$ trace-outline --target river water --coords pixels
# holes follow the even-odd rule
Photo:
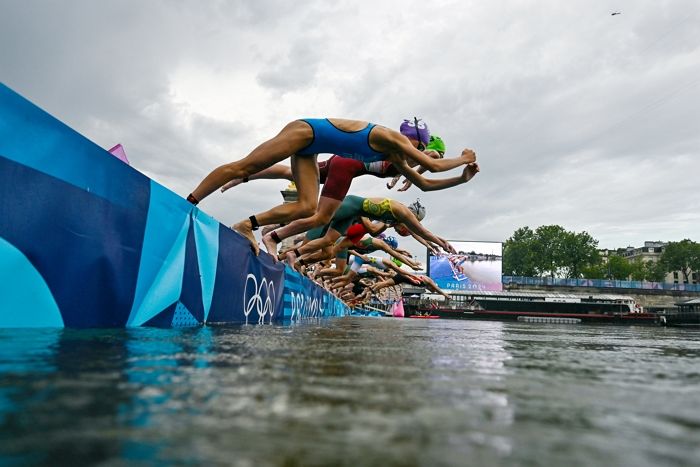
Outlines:
[[[0,330],[0,465],[145,465],[168,464],[264,466],[346,465],[351,466],[421,465],[616,466],[700,465],[700,333],[684,330],[647,327],[624,327],[348,317],[300,324],[172,329],[98,330]]]

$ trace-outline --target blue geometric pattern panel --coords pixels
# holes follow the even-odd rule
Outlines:
[[[57,327],[188,326],[207,323],[262,323],[318,316],[345,315],[346,305],[289,268],[273,262],[269,255],[254,256],[246,240],[174,193],[124,163],[0,83],[0,259],[0,327]]]
[[[322,288],[316,284],[310,281],[290,267],[288,265],[285,270],[285,276],[283,310],[283,320],[291,320],[335,316],[343,316],[349,312],[346,304],[334,296],[328,293]]]
[[[171,324],[172,327],[189,327],[198,326],[201,321],[196,318],[187,308],[187,307],[180,302],[179,301],[175,308],[175,310]]]

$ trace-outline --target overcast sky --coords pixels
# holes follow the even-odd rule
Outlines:
[[[256,145],[276,134],[288,121],[304,117],[336,117],[366,120],[396,128],[404,117],[421,116],[446,143],[449,155],[458,155],[464,147],[475,149],[482,172],[468,184],[447,190],[425,194],[414,188],[405,193],[388,192],[382,180],[366,176],[355,181],[350,193],[366,196],[390,196],[408,204],[419,197],[428,209],[425,226],[449,239],[504,241],[519,227],[558,224],[568,230],[589,232],[605,248],[641,246],[645,240],[677,241],[687,237],[700,242],[700,4],[697,0],[372,1],[108,1],[0,0],[0,80],[106,149],[122,142],[133,167],[185,197],[212,168],[247,155]],[[207,198],[200,207],[227,225],[279,203],[286,181],[254,182]]]

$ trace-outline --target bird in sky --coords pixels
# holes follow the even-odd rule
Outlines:
[[[612,16],[619,15],[622,13],[618,11],[619,12],[614,12],[610,15]]]

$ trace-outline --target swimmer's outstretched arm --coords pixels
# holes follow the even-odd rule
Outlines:
[[[372,266],[365,266],[368,272],[373,274],[378,277],[384,278],[393,277],[391,273],[380,270]]]
[[[444,239],[434,234],[422,225],[408,208],[402,204],[391,199],[391,209],[398,221],[402,222],[407,228],[429,242],[432,242],[438,245],[446,251],[456,254],[456,250]]]
[[[423,282],[428,288],[437,293],[442,295],[448,299],[451,299],[451,297],[441,289],[439,287],[435,281],[431,278],[428,276],[423,276]]]
[[[356,251],[353,251],[353,255],[357,256],[359,258],[365,263],[369,263],[371,262],[371,258],[367,255],[365,255]]]
[[[439,159],[444,156],[437,151],[433,150],[424,150],[424,153],[434,159]],[[400,174],[393,177],[386,185],[388,189],[391,189],[397,184],[401,177],[401,174]],[[420,174],[423,174],[427,169],[419,165],[416,165],[412,160],[409,166],[413,168]],[[397,191],[406,191],[412,184],[408,179],[404,179],[404,185]]]
[[[394,250],[401,254],[409,257],[412,258],[412,256],[410,252],[408,250],[400,248],[397,248]]]
[[[400,188],[396,191],[402,192],[407,191],[413,184],[409,179],[405,178],[404,177],[404,182],[401,188]],[[423,174],[426,170],[421,166],[419,166],[416,170],[419,174]],[[393,181],[394,185],[398,182],[398,179],[402,176],[400,175],[399,175],[395,177]]]
[[[419,174],[416,170],[409,167],[404,161],[396,165],[397,170],[403,174],[407,180],[414,184],[423,191],[434,191],[448,188],[462,184],[471,180],[475,174],[479,172],[479,167],[475,162],[467,165],[460,176],[452,177],[441,179],[428,179]],[[399,191],[405,191],[406,187]]]
[[[382,263],[387,269],[395,271],[398,275],[404,273],[402,269],[392,262],[384,258],[382,258]]]
[[[420,270],[420,264],[416,263],[409,257],[405,255],[394,249],[382,240],[378,239],[373,239],[373,244],[381,250],[405,264],[415,270]]]
[[[361,217],[360,219],[367,232],[372,236],[376,236],[378,235],[388,228],[388,225],[380,221],[375,222],[365,217]]]
[[[404,177],[404,182],[401,188],[396,191],[402,192],[406,191],[413,185],[411,181],[405,178]],[[432,150],[427,151],[423,151],[427,154],[435,159],[444,157],[439,152]],[[387,184],[387,186],[390,190],[398,181],[401,175],[397,175],[392,181],[392,185]],[[413,167],[419,174],[423,174],[426,170],[423,166],[417,166]]]
[[[384,280],[377,282],[369,287],[372,292],[377,293],[379,290],[396,285],[396,284],[393,278],[389,278]]]
[[[460,156],[452,158],[434,159],[412,146],[413,145],[405,137],[404,140],[399,140],[395,141],[398,147],[398,154],[390,156],[389,160],[393,163],[400,163],[401,159],[408,161],[412,161],[428,170],[432,172],[438,172],[450,170],[457,167],[471,163],[476,162],[476,156],[475,152],[469,149],[464,149]]]
[[[408,234],[418,242],[425,246],[429,252],[435,256],[439,255],[439,246],[431,243],[427,241],[418,235],[413,232],[409,230]]]

